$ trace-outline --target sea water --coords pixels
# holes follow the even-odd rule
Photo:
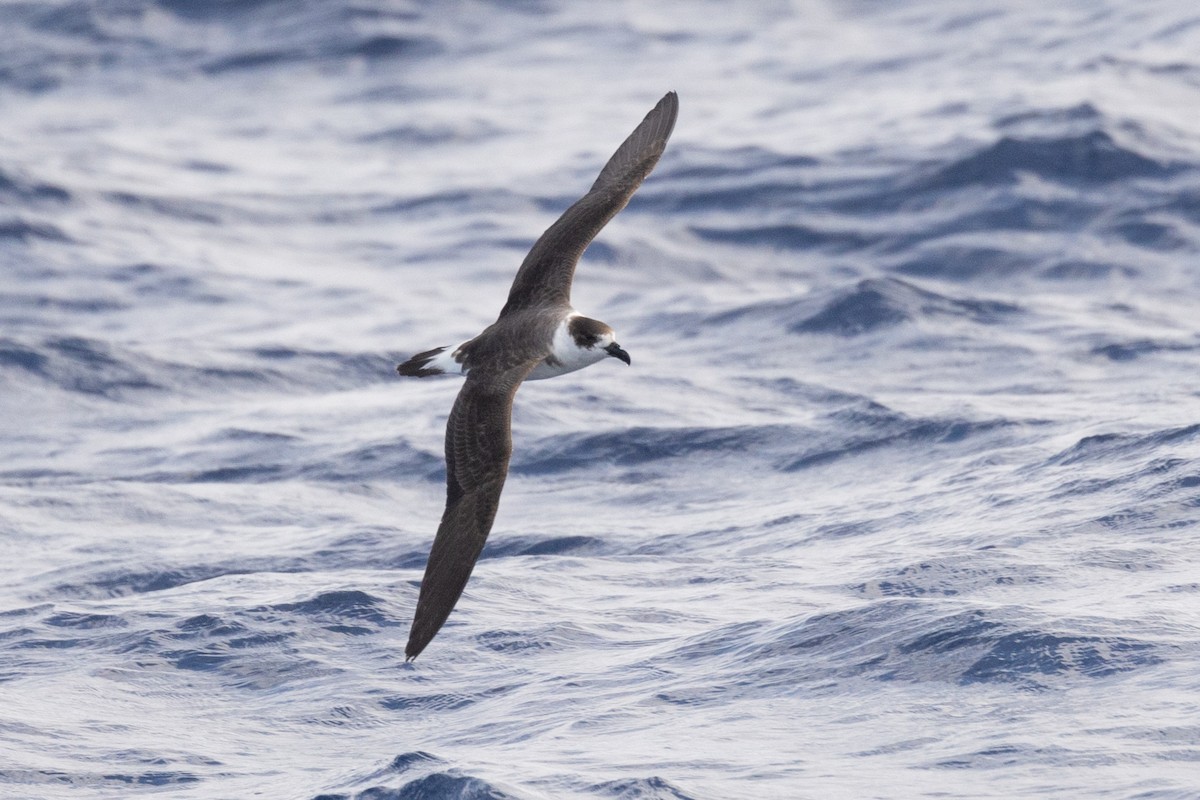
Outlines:
[[[227,798],[1200,798],[1200,11],[1188,3],[725,2],[369,2],[365,0],[50,0],[0,3],[0,797]],[[522,388],[515,401],[513,466],[488,547],[449,623],[415,663],[402,657],[424,563],[445,499],[441,436],[459,382],[401,380],[393,367],[412,353],[465,340],[493,321],[528,246],[591,182],[612,151],[668,89],[679,91],[681,116],[662,163],[579,264],[573,302],[613,326],[632,358]]]

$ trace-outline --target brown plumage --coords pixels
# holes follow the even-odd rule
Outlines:
[[[406,650],[407,660],[416,658],[441,628],[463,591],[492,526],[511,456],[511,409],[516,389],[537,367],[558,367],[554,335],[565,324],[575,347],[586,353],[599,346],[603,351],[579,364],[563,367],[562,373],[610,355],[628,363],[630,357],[612,339],[612,330],[606,324],[574,314],[570,304],[570,291],[576,264],[588,244],[629,199],[660,158],[679,112],[676,94],[671,91],[656,106],[611,157],[586,195],[576,202],[538,239],[518,270],[505,305],[496,323],[452,352],[453,362],[467,369],[466,380],[450,412],[446,433],[447,502],[429,557]],[[448,348],[439,348],[416,355],[397,368],[402,375],[421,377],[444,373],[433,364]]]

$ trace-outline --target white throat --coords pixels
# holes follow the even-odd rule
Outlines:
[[[581,315],[574,311],[564,318],[554,332],[552,355],[535,367],[525,380],[537,380],[550,378],[578,370],[603,360],[608,355],[602,347],[582,348],[578,346],[569,331],[570,319]]]

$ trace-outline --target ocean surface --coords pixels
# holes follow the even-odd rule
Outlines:
[[[345,0],[4,0],[0,19],[0,798],[166,798],[714,800],[764,798],[1200,798],[1200,6],[1178,2],[432,2]],[[593,180],[607,157],[667,90],[679,91],[680,120],[660,166],[586,254],[575,277],[575,306],[611,324],[633,358],[523,387],[516,400],[512,471],[486,552],[449,623],[415,663],[402,656],[424,562],[444,503],[442,434],[458,382],[401,380],[393,366],[414,352],[467,339],[494,320],[527,247]]]

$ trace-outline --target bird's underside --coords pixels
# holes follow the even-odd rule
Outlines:
[[[611,157],[587,194],[574,204],[538,239],[518,270],[505,305],[495,323],[453,353],[454,359],[467,368],[466,379],[449,415],[445,440],[447,503],[431,549],[406,650],[407,659],[416,658],[438,632],[459,599],[492,527],[511,456],[511,410],[517,387],[541,364],[554,359],[555,333],[575,316],[569,302],[574,269],[583,251],[605,224],[628,203],[630,197],[659,160],[674,125],[678,109],[677,96],[668,92]],[[574,325],[569,329],[580,349],[596,346],[628,363],[629,357],[611,338],[611,329],[602,323],[581,318],[598,326],[591,342],[579,331],[588,326]],[[434,373],[429,366],[441,349],[420,354],[399,367],[401,374],[420,377]]]

